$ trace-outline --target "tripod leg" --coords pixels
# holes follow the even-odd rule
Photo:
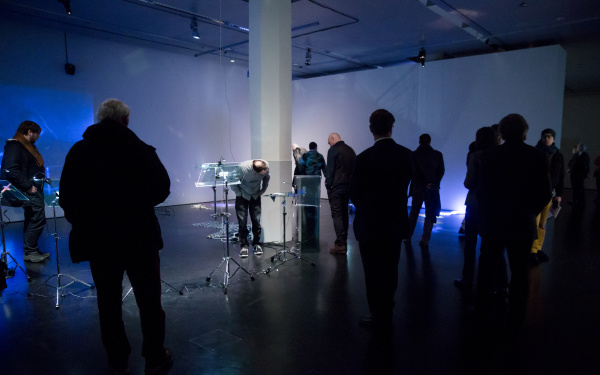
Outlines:
[[[161,283],[165,284],[171,288],[171,289],[176,290],[178,290],[170,284],[161,279]],[[183,295],[182,289],[183,291],[183,287],[177,292],[181,295]]]
[[[61,275],[59,273],[57,276],[57,280],[56,297],[56,309],[59,309],[59,293],[61,292],[60,279]],[[63,296],[64,298],[64,293]]]
[[[31,280],[31,278],[27,273],[16,260],[10,253],[6,252],[5,254],[9,256],[18,268],[24,273],[26,277],[28,282],[32,281]]]

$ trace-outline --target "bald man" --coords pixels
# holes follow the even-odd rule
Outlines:
[[[330,252],[334,254],[346,254],[347,250],[347,238],[349,218],[348,217],[348,208],[350,189],[351,174],[356,156],[354,150],[343,141],[338,133],[331,133],[328,138],[328,143],[330,147],[327,156],[327,164],[325,176],[325,185],[327,190],[336,237],[334,246],[330,248]]]

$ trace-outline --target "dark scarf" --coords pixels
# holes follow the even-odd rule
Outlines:
[[[553,155],[559,151],[559,150],[555,145],[555,143],[554,143],[550,146],[546,146],[542,140],[540,139],[535,147],[539,150],[544,152],[549,155]]]
[[[33,155],[36,160],[36,162],[39,167],[43,167],[44,163],[43,158],[41,154],[38,150],[36,146],[27,140],[24,135],[18,132],[14,135],[13,139],[17,140],[18,141]]]

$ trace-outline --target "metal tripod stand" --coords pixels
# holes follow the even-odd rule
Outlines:
[[[53,235],[55,240],[56,257],[57,269],[57,273],[49,277],[33,291],[28,293],[27,296],[30,297],[38,290],[45,285],[51,287],[56,288],[56,309],[59,309],[60,305],[60,296],[67,297],[63,289],[77,282],[94,289],[96,287],[92,284],[89,284],[70,275],[66,274],[60,272],[60,268],[59,255],[57,225],[56,213],[55,209],[58,202],[58,197],[59,193],[55,192],[55,197],[51,204],[53,209],[54,231]],[[66,277],[71,278],[71,281],[65,285],[61,285],[61,278]],[[55,277],[57,281],[56,286],[47,284],[48,281]],[[51,186],[49,178],[45,181]]]
[[[313,266],[316,266],[316,264],[308,260],[303,258],[296,252],[292,249],[288,250],[286,248],[286,214],[287,216],[286,207],[286,197],[289,196],[295,197],[296,194],[289,193],[287,196],[283,193],[276,193],[269,195],[274,202],[276,197],[282,197],[282,203],[283,211],[282,209],[283,221],[283,240],[282,244],[283,246],[281,250],[271,257],[271,265],[266,269],[261,272],[269,274],[272,269],[275,269],[289,261],[298,259],[309,263]],[[288,253],[292,257],[288,258]]]
[[[5,277],[5,279],[12,278],[14,275],[17,267],[24,273],[29,283],[31,281],[31,277],[27,273],[10,253],[6,249],[5,234],[4,230],[5,224],[3,220],[4,215],[2,211],[2,207],[0,202],[0,226],[2,246],[2,253],[0,256],[0,260],[6,264],[7,268],[5,269],[3,277]],[[8,262],[8,257],[10,257],[11,261],[15,264],[14,268],[8,267],[9,263]]]
[[[23,200],[27,200],[15,187],[11,185],[8,181],[2,180],[2,189],[0,192],[0,226],[2,246],[2,253],[0,256],[0,261],[3,262],[6,267],[2,276],[6,279],[11,278],[14,276],[17,267],[24,273],[29,283],[31,281],[31,277],[27,273],[10,253],[6,250],[5,231],[4,233],[5,224],[3,220],[4,214],[2,211],[1,199],[5,193],[21,195]],[[8,256],[15,265],[12,269],[8,266]]]
[[[133,291],[133,287],[130,287],[129,289],[122,298],[122,301],[124,301],[127,296]],[[164,284],[170,287],[171,289],[176,290],[177,290],[175,287],[161,279],[161,284]],[[183,290],[185,286],[178,290],[179,295],[183,295]]]
[[[232,278],[240,269],[249,275],[251,280],[254,280],[255,278],[252,274],[243,267],[236,261],[230,257],[229,221],[228,204],[228,182],[225,178],[224,190],[225,198],[225,211],[219,214],[215,214],[215,216],[225,217],[226,227],[226,248],[225,253],[222,260],[218,266],[207,276],[206,281],[210,282],[212,275],[218,270],[222,272],[224,278],[223,285],[224,290],[224,294],[227,294],[228,287],[230,278]],[[236,263],[237,267],[231,274],[230,266],[230,262]],[[224,269],[220,268],[224,265]]]

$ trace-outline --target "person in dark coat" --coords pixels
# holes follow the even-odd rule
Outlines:
[[[60,203],[66,218],[72,225],[69,241],[70,254],[73,262],[89,261],[93,279],[96,287],[102,340],[107,353],[109,368],[115,373],[127,374],[129,370],[128,360],[131,350],[123,324],[121,304],[123,274],[127,272],[140,312],[143,340],[142,354],[146,360],[146,374],[162,371],[172,363],[172,352],[164,348],[165,328],[165,314],[161,306],[161,287],[159,251],[163,246],[160,227],[153,207],[164,201],[170,193],[170,179],[154,148],[141,141],[129,127],[129,108],[122,102],[116,99],[108,99],[102,103],[97,113],[98,123],[87,128],[83,135],[83,139],[75,144],[67,154],[61,178],[60,191]]]
[[[376,143],[358,155],[355,161],[350,190],[350,197],[356,209],[353,225],[355,236],[358,241],[365,275],[366,291],[371,316],[361,317],[359,321],[360,324],[388,330],[391,326],[394,303],[394,296],[398,282],[398,267],[402,240],[409,237],[409,227],[407,205],[407,193],[413,170],[412,152],[407,148],[397,144],[391,137],[395,117],[385,109],[378,109],[371,115],[369,128]]]
[[[570,175],[571,185],[573,193],[573,200],[569,203],[574,206],[583,207],[585,203],[585,192],[584,183],[589,173],[590,158],[586,151],[587,148],[582,142],[573,148],[573,155],[569,163],[568,168]]]
[[[499,124],[499,130],[505,142],[501,145],[484,151],[481,157],[481,176],[477,196],[480,212],[482,245],[478,272],[477,305],[481,312],[489,311],[494,300],[494,271],[497,267],[496,263],[506,248],[510,265],[511,275],[509,290],[509,321],[512,328],[518,328],[524,319],[528,292],[528,259],[533,241],[537,236],[536,217],[553,197],[546,156],[533,147],[525,144],[524,140],[529,127],[525,119],[520,114],[510,114],[502,119]]]
[[[409,233],[408,242],[413,235],[422,205],[425,203],[425,217],[422,238],[419,243],[422,247],[428,247],[433,226],[437,221],[437,217],[440,213],[441,205],[439,192],[441,180],[445,172],[443,157],[441,152],[433,149],[430,145],[431,139],[430,134],[422,134],[419,138],[419,147],[414,151],[413,156],[415,164],[415,170],[411,184],[411,189],[412,201],[409,219]]]
[[[22,206],[24,210],[24,227],[23,231],[24,251],[24,260],[30,262],[41,262],[47,259],[50,254],[41,252],[39,248],[38,241],[43,231],[46,222],[43,186],[45,179],[44,161],[42,156],[35,145],[40,136],[41,130],[40,126],[32,121],[24,121],[19,126],[13,139],[8,139],[5,146],[1,166],[0,179],[7,180],[30,200],[23,202],[19,201],[9,202],[3,199],[2,205]]]
[[[349,195],[351,176],[353,166],[356,155],[353,149],[342,141],[339,133],[331,133],[328,138],[328,143],[330,146],[327,156],[327,163],[325,177],[325,185],[327,190],[336,237],[334,246],[330,248],[330,252],[336,254],[346,254],[347,250],[347,240],[349,221],[348,211]]]
[[[564,188],[564,178],[565,172],[563,156],[555,144],[555,140],[556,132],[552,129],[547,128],[542,131],[541,138],[535,147],[539,150],[543,152],[547,159],[553,191],[553,197],[544,208],[540,214],[536,217],[538,238],[534,240],[531,251],[529,262],[531,266],[536,266],[541,262],[548,261],[549,257],[542,251],[545,235],[545,227],[550,209],[552,205],[559,206],[561,202]]]
[[[476,256],[477,240],[480,230],[478,208],[477,191],[481,173],[480,166],[481,156],[484,151],[490,148],[497,146],[497,141],[496,132],[490,127],[481,127],[476,133],[476,141],[470,145],[467,158],[468,162],[467,173],[464,182],[464,186],[469,190],[465,202],[466,207],[465,222],[464,264],[462,274],[462,279],[457,279],[453,281],[455,286],[464,290],[470,290],[473,284]]]
[[[303,154],[299,162],[299,175],[316,175],[321,176],[321,173],[326,173],[326,163],[324,158],[322,154],[317,151],[317,144],[314,142],[310,142],[309,147],[309,151]]]

